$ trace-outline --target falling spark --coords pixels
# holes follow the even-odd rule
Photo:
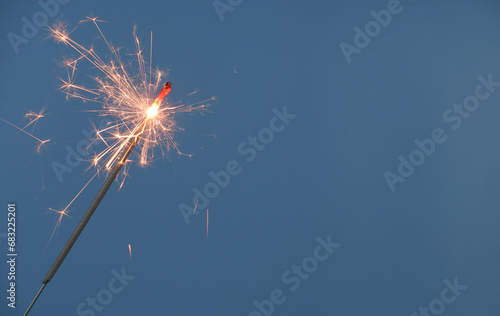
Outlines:
[[[198,200],[199,199],[197,199],[193,213],[194,216],[195,213],[197,208]]]
[[[57,231],[61,224],[63,217],[65,216],[69,217],[68,213],[66,209],[61,210],[57,210],[50,208],[49,209],[49,210],[59,215],[58,216],[58,217],[54,228],[52,233],[46,246],[46,250],[48,246],[56,231]]]
[[[35,147],[37,152],[41,153],[42,146],[50,141],[50,139],[42,140],[33,135],[33,133],[39,120],[44,117],[45,108],[41,108],[43,109],[38,113],[34,112],[35,111],[30,110],[25,114],[25,118],[29,119],[29,123],[22,128],[21,128],[10,122],[0,117],[0,119],[10,125],[26,134],[34,139],[38,141],[38,143]],[[45,186],[44,185],[43,170],[44,169],[40,168],[41,176],[41,190],[44,190]],[[26,129],[28,126],[32,125],[31,132],[27,132]],[[41,159],[40,162],[41,165]]]
[[[209,223],[209,211],[207,208],[207,220],[206,233],[206,237],[208,241],[208,237]]]
[[[130,262],[132,262],[132,253],[131,246],[132,245],[128,244],[129,253],[130,257]]]
[[[235,66],[233,66],[234,72],[234,74],[237,74],[237,70],[236,70]]]
[[[38,113],[28,110],[28,112],[25,116],[30,122],[22,128],[24,129],[29,126],[33,124],[32,132],[36,126],[37,122],[42,118],[44,117],[45,108],[41,108],[43,109]]]
[[[38,141],[39,143],[36,147],[36,151],[39,152],[41,151],[42,146],[46,143],[50,141],[50,139],[44,140],[42,140],[38,138],[31,133],[27,132],[24,128],[25,128],[35,122],[36,125],[36,121],[37,121],[44,116],[42,115],[43,116],[32,119],[30,123],[23,128],[21,128],[10,122],[0,117],[0,121],[1,120],[15,128],[29,136]],[[28,118],[28,115],[31,113],[28,113],[27,116]]]
[[[98,174],[99,173],[95,173],[93,176],[73,198],[62,210],[58,210],[50,208],[48,209],[51,211],[59,215],[54,228],[47,244],[46,248],[46,250],[49,245],[54,235],[59,228],[61,224],[62,220],[64,216],[68,216],[69,217],[68,213],[68,209],[72,204],[85,189],[92,181]]]

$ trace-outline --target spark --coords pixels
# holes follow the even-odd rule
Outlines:
[[[44,140],[42,140],[35,136],[31,133],[27,132],[24,128],[25,128],[33,123],[37,121],[44,116],[40,114],[37,114],[42,116],[32,119],[30,123],[23,128],[21,128],[10,122],[0,117],[0,121],[1,120],[15,128],[29,136],[38,141],[39,143],[36,147],[36,152],[40,152],[43,145],[50,141],[50,139]],[[30,112],[25,116],[29,118]]]
[[[55,233],[59,228],[61,224],[62,220],[64,216],[68,216],[69,217],[68,213],[68,209],[78,197],[92,181],[98,174],[97,171],[93,176],[73,198],[62,210],[58,210],[51,208],[49,208],[49,210],[55,213],[59,214],[59,215],[52,233],[47,244],[46,249],[50,243]]]
[[[132,262],[132,253],[131,246],[132,245],[128,244],[129,253],[130,257],[130,261]]]
[[[198,200],[199,199],[197,199],[193,213],[194,216],[195,213],[197,208]]]
[[[234,65],[233,67],[235,76],[237,73],[237,71]]]
[[[25,114],[25,118],[28,118],[30,122],[22,128],[24,129],[33,124],[34,124],[32,130],[33,131],[37,124],[40,119],[44,117],[45,108],[41,108],[43,109],[39,113],[33,112],[35,111],[28,110],[28,113]]]
[[[209,211],[207,208],[207,216],[206,231],[206,237],[208,241],[208,237],[209,223]]]
[[[69,217],[68,213],[67,208],[60,210],[53,209],[49,207],[49,210],[59,215],[58,216],[58,217],[54,228],[47,244],[45,249],[46,251],[54,235],[59,228],[62,222],[63,217],[65,216]]]

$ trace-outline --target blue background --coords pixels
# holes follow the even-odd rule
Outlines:
[[[469,286],[453,303],[446,305],[445,315],[499,315],[499,217],[500,91],[493,93],[455,132],[442,118],[443,112],[473,93],[480,75],[500,80],[500,4],[496,1],[402,1],[403,10],[348,64],[339,46],[341,42],[353,43],[354,29],[373,20],[369,11],[387,9],[387,1],[244,1],[220,21],[211,1],[72,1],[62,6],[50,23],[63,19],[71,28],[91,13],[103,19],[102,29],[115,45],[133,48],[132,28],[135,23],[146,47],[150,31],[154,31],[153,65],[170,70],[169,80],[173,82],[172,100],[184,100],[192,90],[200,90],[191,100],[218,97],[208,114],[183,116],[179,121],[185,130],[176,136],[183,152],[195,154],[190,159],[175,153],[143,169],[133,164],[122,191],[114,184],[64,263],[39,300],[31,315],[77,315],[76,307],[108,285],[112,269],[125,271],[136,278],[97,315],[250,315],[255,309],[251,301],[268,299],[272,289],[281,288],[287,299],[273,311],[272,315],[410,315],[440,296],[445,278]],[[59,182],[50,164],[54,161],[64,162],[67,146],[74,148],[97,117],[81,111],[95,105],[66,100],[58,88],[59,63],[69,51],[49,38],[44,29],[15,53],[7,38],[8,31],[20,34],[23,16],[30,18],[40,9],[35,0],[2,3],[0,26],[2,31],[0,117],[22,126],[27,108],[37,111],[45,106],[48,114],[36,125],[35,136],[53,139],[39,155],[33,148],[37,142],[0,121],[2,139],[0,188],[2,205],[0,234],[6,232],[6,203],[17,202],[17,309],[13,313],[1,300],[2,315],[21,315],[39,288],[46,273],[89,204],[103,179],[92,183],[70,209],[70,213],[46,249],[56,218],[47,208],[62,208],[91,176],[84,162]],[[209,203],[210,229],[207,241],[205,209],[186,226],[179,210],[179,203],[191,204],[193,190],[210,182],[209,171],[220,171],[230,159],[239,161],[243,171]],[[434,127],[444,129],[449,138],[392,193],[382,173],[397,170],[399,154],[406,157],[415,149],[414,139],[429,138]],[[239,144],[269,125],[273,108],[283,109],[298,116],[249,164],[236,150]],[[284,272],[314,253],[317,237],[327,238],[342,245],[294,291],[280,280]],[[80,25],[74,39],[89,45],[98,35],[90,25]],[[0,279],[5,291],[7,267],[4,262]],[[0,244],[3,259],[7,244],[4,237]],[[130,263],[127,245],[132,244],[133,259]],[[80,82],[91,83],[81,70]]]

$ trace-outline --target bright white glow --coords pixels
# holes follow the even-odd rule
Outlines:
[[[148,118],[155,117],[158,112],[158,107],[154,105],[152,106],[147,110],[147,114]]]

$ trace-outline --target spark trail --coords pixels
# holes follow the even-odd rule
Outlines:
[[[43,113],[44,111],[43,109],[40,113],[36,113],[32,111],[30,111],[24,116],[30,120],[30,122],[22,128],[21,128],[10,122],[0,117],[0,121],[1,120],[6,123],[27,135],[34,139],[38,141],[38,145],[36,147],[37,152],[40,152],[43,145],[50,141],[50,139],[44,140],[42,140],[30,133],[25,130],[27,127],[33,124],[33,129],[35,128],[36,124],[40,119],[44,117]]]

